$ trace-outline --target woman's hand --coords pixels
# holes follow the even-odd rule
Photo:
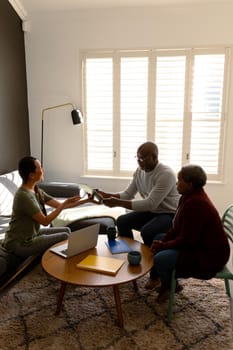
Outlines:
[[[49,200],[46,204],[47,204],[55,209],[46,216],[42,211],[40,211],[32,216],[33,220],[37,221],[40,224],[46,226],[50,224],[60,213],[63,209],[71,208],[80,205],[80,203],[84,202],[85,201],[80,201],[81,197],[79,196],[75,196],[67,199],[63,202],[57,201],[59,200],[53,199]]]
[[[81,198],[78,194],[77,196],[74,196],[66,199],[62,204],[63,209],[65,209],[77,206],[79,204]]]
[[[162,248],[163,242],[158,240],[153,240],[151,247],[150,246],[151,251],[155,254],[159,252],[161,249],[162,251]]]

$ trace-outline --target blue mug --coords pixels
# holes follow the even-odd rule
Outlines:
[[[128,252],[128,261],[130,265],[139,265],[141,261],[141,253],[138,251],[132,251]]]

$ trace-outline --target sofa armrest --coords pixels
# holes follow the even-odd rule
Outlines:
[[[39,182],[39,187],[43,190],[50,195],[54,197],[66,198],[78,195],[80,195],[80,187],[79,185],[75,183],[55,182],[41,182],[40,184]]]

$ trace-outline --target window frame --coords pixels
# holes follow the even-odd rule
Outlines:
[[[99,58],[112,58],[113,62],[112,83],[113,93],[112,114],[113,118],[112,122],[113,138],[113,167],[112,171],[88,169],[87,164],[87,144],[88,140],[87,129],[87,124],[84,122],[84,176],[91,176],[125,178],[130,177],[135,168],[130,171],[120,170],[120,141],[120,83],[120,63],[121,57],[148,57],[148,75],[147,116],[146,120],[147,126],[147,140],[154,140],[154,133],[156,122],[155,110],[156,96],[156,83],[154,78],[156,73],[156,61],[157,57],[162,57],[182,55],[186,57],[184,102],[183,123],[182,156],[182,165],[188,164],[188,153],[190,152],[191,142],[190,137],[192,129],[192,113],[191,109],[192,97],[192,74],[195,55],[218,54],[225,54],[223,85],[221,116],[221,125],[219,146],[218,169],[217,174],[208,174],[208,181],[222,182],[224,179],[224,160],[225,158],[224,151],[226,143],[226,133],[228,108],[230,65],[230,47],[219,47],[193,48],[159,49],[125,50],[90,50],[81,52],[82,74],[82,101],[84,114],[88,119],[86,108],[86,83],[85,79],[86,69],[86,59]],[[135,145],[135,153],[138,145]],[[164,160],[160,159],[161,163]]]

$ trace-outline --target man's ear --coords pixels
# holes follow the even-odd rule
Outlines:
[[[158,160],[158,156],[154,154],[152,156],[154,161],[157,162]]]

